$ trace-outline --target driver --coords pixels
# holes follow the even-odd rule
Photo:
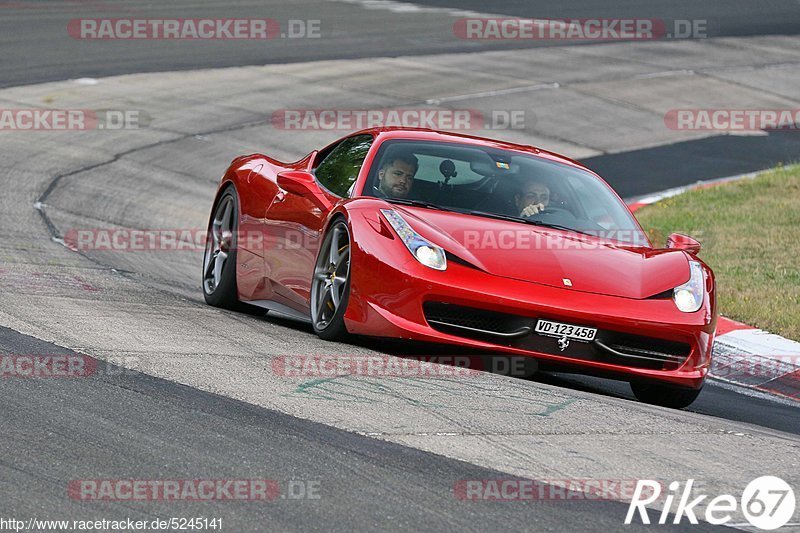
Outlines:
[[[515,203],[520,217],[526,218],[539,213],[547,208],[550,202],[550,188],[542,182],[530,180],[524,184],[521,191],[515,195]]]
[[[377,184],[374,188],[375,195],[384,198],[406,198],[410,192],[413,182],[414,177],[418,169],[419,165],[417,158],[412,153],[395,152],[387,155],[384,159],[377,175]]]

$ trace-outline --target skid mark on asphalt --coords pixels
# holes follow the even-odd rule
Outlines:
[[[484,387],[474,383],[468,384],[465,391],[464,382],[454,383],[448,380],[409,378],[391,378],[372,381],[365,379],[354,379],[350,374],[309,380],[300,384],[290,393],[284,396],[303,396],[309,399],[371,404],[385,403],[388,398],[401,400],[415,407],[434,409],[447,409],[464,407],[463,399],[466,393],[467,397],[474,398],[479,392],[483,400],[500,400],[497,407],[474,407],[470,409],[485,412],[501,412],[506,413],[511,405],[522,414],[532,416],[547,417],[566,408],[579,399],[566,397],[549,401],[532,398],[523,391],[499,391],[494,387]],[[423,400],[409,395],[409,389],[429,395],[443,392],[442,397],[451,398],[453,402],[434,402]]]

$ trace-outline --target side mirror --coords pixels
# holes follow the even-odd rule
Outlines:
[[[277,184],[283,189],[289,192],[303,196],[312,195],[321,192],[315,180],[313,175],[308,172],[302,171],[286,171],[277,174]]]
[[[693,255],[699,254],[702,245],[695,239],[689,236],[677,233],[673,233],[668,236],[666,243],[666,248],[683,250]]]
[[[286,171],[277,174],[277,183],[279,187],[289,192],[306,198],[310,200],[323,210],[329,210],[331,205],[318,185],[314,176],[310,173],[306,171]]]

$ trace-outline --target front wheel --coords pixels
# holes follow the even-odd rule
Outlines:
[[[681,388],[665,385],[638,383],[631,383],[630,385],[634,395],[640,401],[650,404],[679,409],[687,407],[694,402],[699,395],[702,389],[691,389]]]
[[[311,290],[311,311],[313,328],[317,335],[324,340],[339,341],[344,340],[348,335],[344,322],[344,316],[349,298],[350,284],[350,234],[347,224],[342,218],[332,224],[324,238],[314,269]]]

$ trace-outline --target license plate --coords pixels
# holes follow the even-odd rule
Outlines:
[[[597,330],[596,328],[581,326],[544,320],[539,320],[536,325],[535,331],[541,335],[555,337],[565,337],[579,341],[586,342],[592,341],[595,337]]]

